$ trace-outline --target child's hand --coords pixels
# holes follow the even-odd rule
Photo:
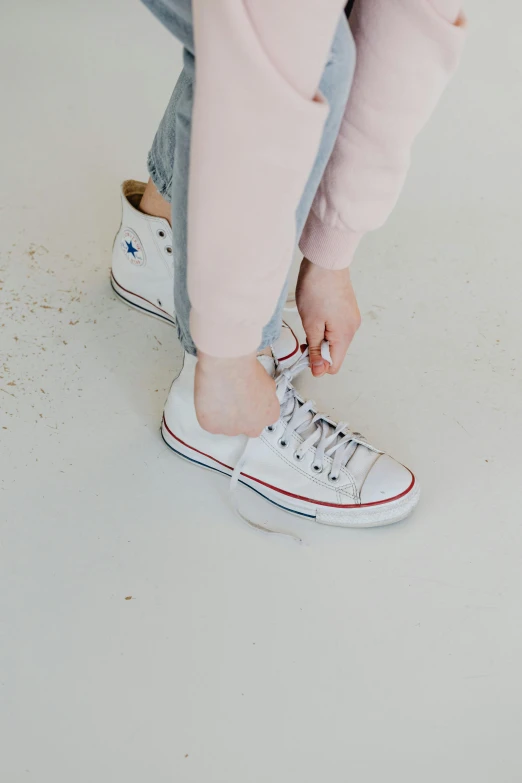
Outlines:
[[[233,359],[225,359],[208,356],[199,352],[195,378],[195,403],[197,419],[202,428],[213,434],[258,436],[265,427],[276,422],[279,418],[280,408],[275,392],[275,382],[257,360],[255,354]]]
[[[312,372],[318,377],[326,373],[334,374],[339,371],[349,346],[361,322],[360,312],[352,285],[348,268],[340,270],[327,270],[303,259],[300,270],[296,291],[296,301],[308,342]],[[321,356],[321,344],[323,340],[328,340],[332,362],[331,367]]]

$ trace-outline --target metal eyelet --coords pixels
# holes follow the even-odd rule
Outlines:
[[[295,453],[294,451],[294,457],[296,461],[300,461],[303,459],[303,455],[296,451]]]
[[[267,431],[269,432],[273,432],[275,428],[275,425],[268,425],[266,428]]]
[[[339,477],[337,476],[333,476],[330,474],[328,474],[328,481],[332,482],[330,483],[335,483],[338,481]]]
[[[173,250],[172,252],[172,248],[171,246],[167,246],[165,249],[168,254],[172,254]]]
[[[285,448],[288,446],[288,442],[281,438],[278,442],[278,444],[281,448]]]
[[[157,232],[158,237],[162,239],[164,239],[166,235],[165,231],[161,229],[160,228]]]
[[[321,473],[323,469],[323,466],[318,464],[314,464],[310,467],[312,467],[312,470],[316,473]]]

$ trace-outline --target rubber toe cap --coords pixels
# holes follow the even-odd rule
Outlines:
[[[391,501],[404,494],[413,488],[415,480],[411,471],[388,455],[384,454],[377,459],[367,476],[361,490],[361,504]]]

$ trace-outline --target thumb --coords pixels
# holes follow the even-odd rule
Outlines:
[[[321,354],[321,344],[324,339],[324,323],[323,325],[312,328],[305,329],[307,337],[311,367],[313,375],[316,377],[322,376],[327,370],[327,364]]]

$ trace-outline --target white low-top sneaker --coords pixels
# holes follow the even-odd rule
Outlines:
[[[139,205],[147,184],[133,180],[127,180],[121,186],[122,221],[113,246],[111,277],[111,285],[118,297],[133,308],[171,324],[175,326],[174,293],[174,270],[172,248],[172,228],[166,219],[151,216],[140,211]],[[278,362],[287,366],[296,361],[301,352],[297,336],[284,321],[281,333],[273,348]]]
[[[402,520],[411,513],[418,501],[420,492],[418,483],[410,470],[366,442],[360,434],[350,431],[344,423],[336,423],[324,415],[317,413],[313,401],[303,401],[293,386],[292,378],[310,365],[307,350],[291,368],[281,368],[269,357],[259,357],[268,372],[275,373],[277,393],[280,403],[280,417],[277,423],[268,428],[257,438],[219,436],[210,434],[201,428],[197,420],[194,405],[194,379],[196,359],[186,354],[182,371],[172,386],[166,403],[162,425],[162,437],[174,452],[196,464],[218,472],[237,480],[284,510],[330,525],[353,527],[368,527],[388,524]]]

